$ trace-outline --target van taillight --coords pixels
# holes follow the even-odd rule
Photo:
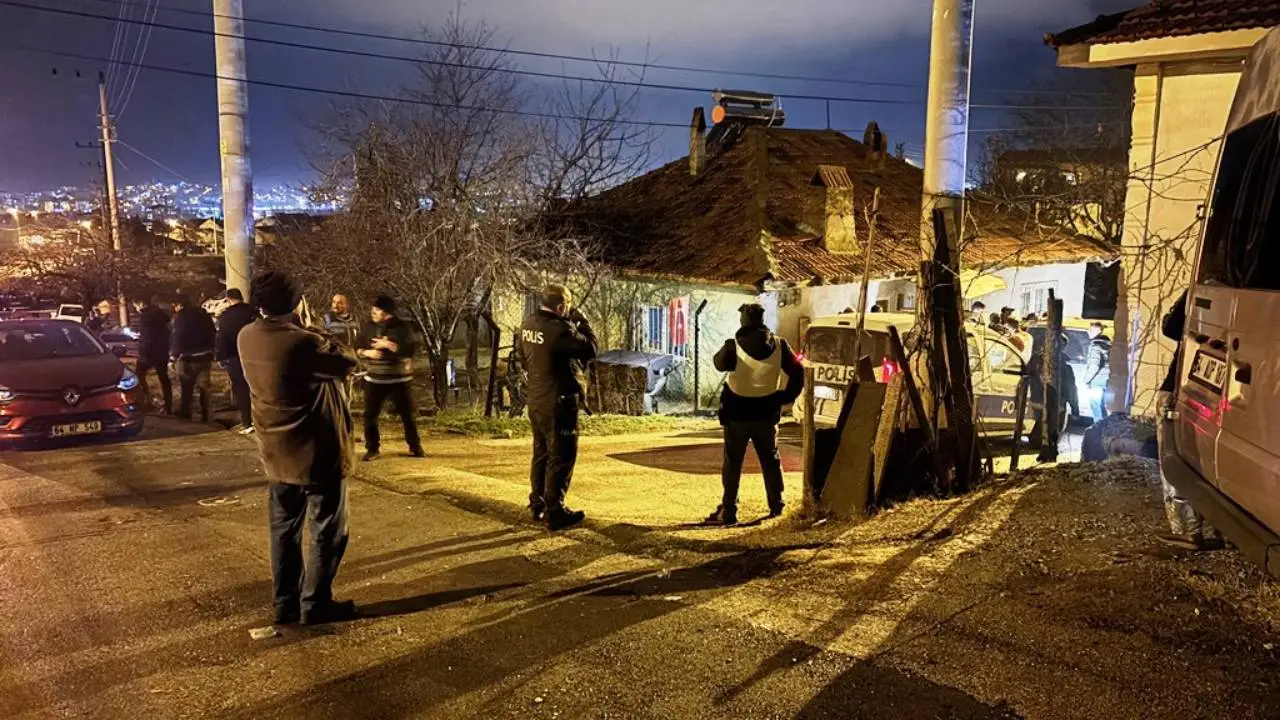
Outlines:
[[[881,371],[881,381],[886,384],[890,383],[899,372],[900,368],[890,358],[884,358],[882,362]]]

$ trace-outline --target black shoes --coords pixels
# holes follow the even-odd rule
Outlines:
[[[409,455],[414,458],[425,458],[426,454],[424,450],[420,448],[414,448],[410,450]]]
[[[1205,537],[1200,534],[1183,535],[1173,534],[1162,534],[1155,536],[1157,540],[1174,548],[1196,552],[1214,551],[1224,549],[1225,545],[1224,541],[1217,537]]]
[[[771,504],[768,517],[771,518],[776,518],[782,516],[785,507],[785,503],[779,503],[775,504]]]
[[[300,622],[300,611],[297,605],[293,605],[276,608],[274,613],[273,624],[278,625],[291,625]]]
[[[544,507],[538,507],[530,506],[530,512],[534,522],[543,522],[546,515],[546,511]]]
[[[736,525],[738,521],[736,509],[727,509],[721,504],[706,520],[706,524],[729,526]]]
[[[353,601],[347,600],[345,601],[331,601],[317,605],[308,611],[301,613],[300,621],[302,625],[317,625],[343,621],[352,619],[357,616],[356,606]]]
[[[546,521],[548,529],[554,532],[570,528],[581,524],[585,519],[585,513],[582,511],[574,511],[566,508],[558,511],[552,511],[546,514]]]
[[[376,450],[368,450],[362,458],[362,462],[370,462],[375,460],[380,457],[380,452]]]

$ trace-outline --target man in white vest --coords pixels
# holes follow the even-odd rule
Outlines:
[[[748,443],[753,444],[763,471],[766,495],[771,517],[781,516],[783,509],[783,477],[777,442],[777,430],[783,407],[795,401],[803,389],[804,375],[803,366],[785,340],[774,335],[764,324],[765,309],[754,303],[740,307],[742,327],[733,339],[727,341],[714,358],[715,368],[728,374],[722,394],[719,416],[724,429],[724,454],[722,470],[723,498],[717,510],[707,519],[708,523],[732,525],[737,523],[737,501],[742,469]]]

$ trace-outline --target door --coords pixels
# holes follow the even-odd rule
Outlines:
[[[1024,371],[1024,363],[1020,353],[1017,349],[995,333],[984,329],[969,337],[973,386],[980,427],[985,433],[1011,431],[1016,417],[1016,403],[1017,387]]]
[[[1239,128],[1228,135],[1215,185],[1211,212],[1206,227],[1198,279],[1189,308],[1188,336],[1183,364],[1185,403],[1194,414],[1187,426],[1194,427],[1198,418],[1211,428],[1213,416],[1218,418],[1218,432],[1211,459],[1199,458],[1205,477],[1216,482],[1222,491],[1269,528],[1280,529],[1280,321],[1280,209],[1280,116],[1272,113]],[[1199,404],[1207,398],[1217,400],[1206,418]]]

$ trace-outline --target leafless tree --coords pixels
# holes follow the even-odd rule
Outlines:
[[[143,240],[131,238],[122,252],[115,252],[109,239],[100,228],[86,228],[74,222],[55,216],[44,222],[24,227],[15,249],[7,254],[4,271],[11,283],[17,286],[66,298],[74,298],[85,304],[115,296],[116,282],[121,283],[127,295],[133,296],[148,284],[148,273],[155,255],[155,249]]]
[[[425,30],[429,45],[413,82],[399,92],[402,101],[337,105],[319,126],[313,162],[323,177],[316,194],[339,199],[345,206],[314,236],[281,239],[268,260],[289,266],[310,285],[367,299],[381,291],[395,295],[422,330],[424,351],[433,371],[436,405],[447,403],[446,367],[455,333],[470,319],[487,316],[495,292],[529,292],[548,274],[590,278],[596,274],[598,255],[588,243],[566,236],[555,219],[557,209],[589,192],[628,175],[647,160],[648,142],[625,118],[635,106],[634,94],[619,90],[615,65],[602,61],[600,83],[565,86],[559,94],[547,95],[517,74],[510,54],[492,50],[494,30],[484,22],[472,23],[453,16],[440,28]]]

